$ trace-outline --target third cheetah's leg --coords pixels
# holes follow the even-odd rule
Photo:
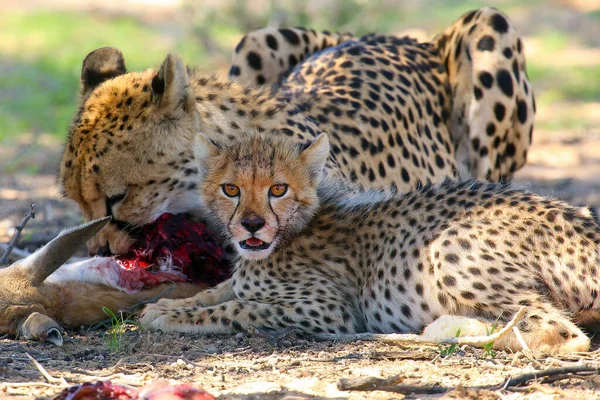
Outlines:
[[[289,303],[281,302],[273,304],[254,301],[230,300],[218,305],[207,307],[193,305],[172,307],[156,304],[148,305],[144,310],[140,319],[142,326],[167,332],[210,333],[232,333],[253,327],[277,330],[292,327],[308,333],[351,333],[355,332],[356,321],[354,316],[347,312],[341,304],[317,304],[309,300],[301,300]]]
[[[240,81],[246,84],[275,84],[283,77],[287,76],[296,64],[301,62],[315,52],[341,43],[348,40],[355,39],[353,35],[346,33],[342,34],[325,32],[317,32],[311,29],[299,28],[277,28],[269,27],[252,31],[243,37],[235,49],[233,55],[232,66],[229,72],[229,77]]]
[[[449,128],[455,147],[461,177],[472,176],[493,181],[510,180],[514,172],[524,165],[531,140],[534,122],[535,106],[532,88],[527,76],[522,41],[514,26],[505,14],[493,8],[483,8],[466,14],[433,39],[447,68],[452,95],[451,119]]]

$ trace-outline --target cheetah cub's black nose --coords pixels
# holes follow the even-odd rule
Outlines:
[[[265,224],[265,220],[261,217],[255,216],[257,217],[246,218],[242,219],[241,223],[249,232],[253,234],[255,233],[262,228]]]

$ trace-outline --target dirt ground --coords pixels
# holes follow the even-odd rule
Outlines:
[[[459,348],[453,355],[441,356],[439,348],[427,346],[401,347],[364,342],[347,344],[317,343],[294,335],[278,338],[242,334],[226,337],[217,337],[139,332],[134,329],[121,338],[122,349],[118,352],[109,350],[104,332],[69,332],[69,339],[62,348],[40,344],[6,340],[0,341],[0,382],[0,394],[25,398],[49,398],[62,390],[59,384],[43,384],[44,378],[27,357],[26,352],[41,363],[51,376],[64,379],[70,384],[110,379],[113,383],[139,387],[158,378],[191,383],[206,390],[219,399],[273,400],[312,399],[363,399],[442,398],[501,399],[527,398],[532,399],[565,398],[593,399],[599,396],[600,378],[597,374],[569,379],[560,378],[554,383],[537,382],[528,387],[494,391],[470,389],[468,387],[502,384],[506,378],[535,370],[568,367],[585,363],[596,364],[600,358],[597,353],[530,359],[520,353],[510,354],[499,352],[492,359],[483,349]],[[339,379],[355,379],[366,376],[385,378],[399,376],[394,384],[455,388],[444,394],[422,394],[406,395],[381,391],[342,391],[338,389]]]
[[[459,388],[446,394],[415,394],[406,398],[522,398],[535,399],[558,398],[600,398],[600,376],[595,375],[531,385],[526,389],[521,388],[498,391],[467,391],[460,388],[500,384],[507,378],[535,370],[570,366],[583,362],[600,366],[600,352],[562,357],[543,357],[529,359],[523,355],[500,352],[492,359],[483,349],[463,348],[449,356],[442,356],[441,349],[434,346],[394,346],[365,342],[346,344],[327,342],[319,343],[297,336],[278,338],[239,334],[233,337],[209,337],[141,332],[134,327],[121,337],[119,350],[111,349],[105,329],[69,331],[63,347],[5,339],[0,340],[0,383],[0,395],[48,398],[60,392],[61,386],[48,384],[27,356],[26,352],[39,361],[54,378],[64,378],[69,385],[109,378],[114,383],[140,386],[155,379],[168,379],[196,384],[221,399],[401,399],[403,394],[380,391],[340,391],[337,387],[338,380],[345,378],[400,376],[399,384],[419,386],[430,385]],[[561,198],[576,204],[591,206],[600,215],[600,130],[555,132],[538,131],[528,165],[517,174],[516,185],[525,186],[536,192]],[[21,246],[31,251],[51,238],[62,228],[77,223],[80,217],[77,206],[58,197],[54,174],[37,176],[19,175],[0,177],[0,228],[0,241],[7,241],[13,228],[26,213],[32,200],[37,204],[38,216],[27,225]],[[51,164],[51,159],[60,153],[60,146],[45,149],[43,163]],[[593,350],[600,348],[600,341],[595,341]]]
[[[540,358],[534,362],[521,355],[501,353],[491,360],[482,350],[466,348],[451,356],[441,357],[437,347],[397,347],[372,343],[337,344],[333,343],[317,343],[297,337],[286,338],[276,341],[258,336],[212,337],[185,336],[169,334],[129,332],[122,338],[123,350],[111,351],[104,330],[89,332],[81,331],[67,333],[69,339],[62,348],[7,339],[0,340],[0,383],[0,394],[33,398],[52,396],[60,391],[60,386],[17,385],[22,382],[44,382],[43,378],[26,356],[26,351],[43,364],[52,376],[64,378],[70,384],[110,379],[114,382],[137,386],[158,378],[194,383],[222,399],[305,399],[312,398],[373,399],[404,398],[399,394],[380,392],[341,392],[335,387],[339,379],[372,376],[385,378],[400,374],[405,385],[477,386],[501,383],[505,378],[536,369],[560,367],[584,360],[600,364],[600,355],[594,354],[561,358]],[[580,205],[588,204],[600,212],[600,132],[573,132],[545,137],[540,134],[532,151],[530,164],[518,174],[516,184],[528,187],[539,193],[556,196]],[[14,226],[28,210],[29,202],[36,201],[38,211],[36,219],[29,224],[23,236],[23,242],[30,251],[48,241],[63,227],[76,223],[80,217],[76,206],[59,198],[53,175],[36,176],[18,175],[0,177],[0,221],[5,221],[0,230],[0,241],[6,241],[11,230],[8,221]],[[531,391],[521,392],[508,391],[467,393],[459,390],[445,395],[464,399],[468,394],[472,398],[600,398],[600,376],[559,381],[550,385],[535,385]],[[444,395],[415,395],[408,398],[440,398]]]

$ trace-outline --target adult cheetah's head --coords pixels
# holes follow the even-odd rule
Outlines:
[[[318,206],[317,188],[322,178],[330,149],[327,134],[322,134],[305,148],[291,139],[277,132],[248,132],[231,144],[219,146],[202,135],[198,136],[195,147],[195,154],[201,171],[199,189],[203,205],[228,234],[230,240],[241,256],[250,259],[266,259],[282,240],[300,230],[309,222]]]
[[[176,55],[168,55],[158,71],[153,69],[142,72],[126,72],[124,58],[119,50],[112,48],[102,48],[92,52],[84,59],[81,77],[82,86],[80,107],[71,126],[60,168],[59,183],[65,196],[75,200],[81,208],[87,222],[110,214],[113,218],[110,225],[87,243],[91,254],[121,254],[127,252],[133,241],[133,232],[137,226],[151,222],[165,212],[177,213],[194,208],[199,200],[195,189],[197,170],[192,150],[194,137],[199,128],[199,123],[193,91],[190,86],[187,70],[181,60]]]

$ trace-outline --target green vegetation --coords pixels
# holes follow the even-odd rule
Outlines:
[[[493,350],[494,342],[495,341],[491,341],[482,345],[487,357],[494,359],[496,357],[497,353]],[[486,327],[486,333],[488,336],[494,334],[498,326],[499,321],[502,316],[502,314],[498,316],[498,317],[494,322],[489,330]]]
[[[528,73],[533,82],[546,82],[550,87],[544,92],[544,96],[540,97],[540,104],[547,104],[556,101],[600,101],[600,68],[597,66],[579,66],[566,68],[546,67],[532,63],[528,68]]]
[[[111,319],[111,325],[107,327],[106,335],[108,342],[108,346],[111,351],[117,352],[123,349],[123,335],[126,333],[128,326],[137,326],[137,323],[133,320],[124,317],[123,312],[118,312],[118,315],[114,313],[109,307],[103,307],[102,310]]]
[[[445,347],[438,345],[438,348],[441,356],[446,357],[454,354],[458,351],[459,345],[455,343]],[[460,335],[461,329],[459,328],[456,333],[455,337],[459,337]]]
[[[494,359],[495,358],[497,354],[493,349],[494,342],[493,341],[482,345],[484,350],[485,350],[486,356],[487,357]],[[488,334],[488,335],[494,333],[494,329],[492,329]]]
[[[327,0],[325,4],[287,0],[264,2],[269,6],[258,8],[251,2],[240,0],[225,0],[216,6],[190,2],[185,9],[185,21],[176,23],[169,20],[146,22],[139,18],[110,15],[100,12],[31,11],[27,12],[7,11],[0,16],[0,144],[17,143],[24,135],[31,135],[34,144],[40,134],[48,134],[62,142],[76,107],[81,61],[89,51],[102,46],[116,46],[124,52],[128,69],[137,70],[158,66],[168,51],[178,53],[190,65],[212,72],[226,65],[233,47],[245,32],[266,25],[304,26],[339,31],[395,33],[410,28],[420,28],[431,34],[437,33],[465,12],[493,2],[470,0],[424,0],[398,3],[381,0]],[[534,9],[546,3],[540,0],[533,0],[526,5],[518,0],[504,0],[500,6],[502,10],[523,22],[523,15],[533,22],[527,33],[539,43],[544,54],[553,54],[543,59],[528,58],[528,69],[540,107],[568,101],[581,102],[600,101],[600,68],[596,65],[570,67],[568,62],[557,64],[550,62],[575,43],[585,49],[586,40],[568,32],[551,30],[545,22],[535,29]],[[539,126],[550,130],[582,125],[582,121],[558,118]],[[594,21],[600,13],[592,12],[582,17]]]
[[[179,53],[190,65],[200,65],[208,60],[198,40],[190,36],[166,34],[157,27],[149,27],[134,19],[125,17],[107,19],[84,14],[57,12],[40,12],[24,14],[6,13],[0,16],[0,100],[0,141],[17,136],[24,132],[49,133],[61,138],[65,136],[76,106],[81,62],[88,52],[102,46],[112,46],[120,48],[125,54],[127,67],[133,71],[158,66],[168,51]]]

